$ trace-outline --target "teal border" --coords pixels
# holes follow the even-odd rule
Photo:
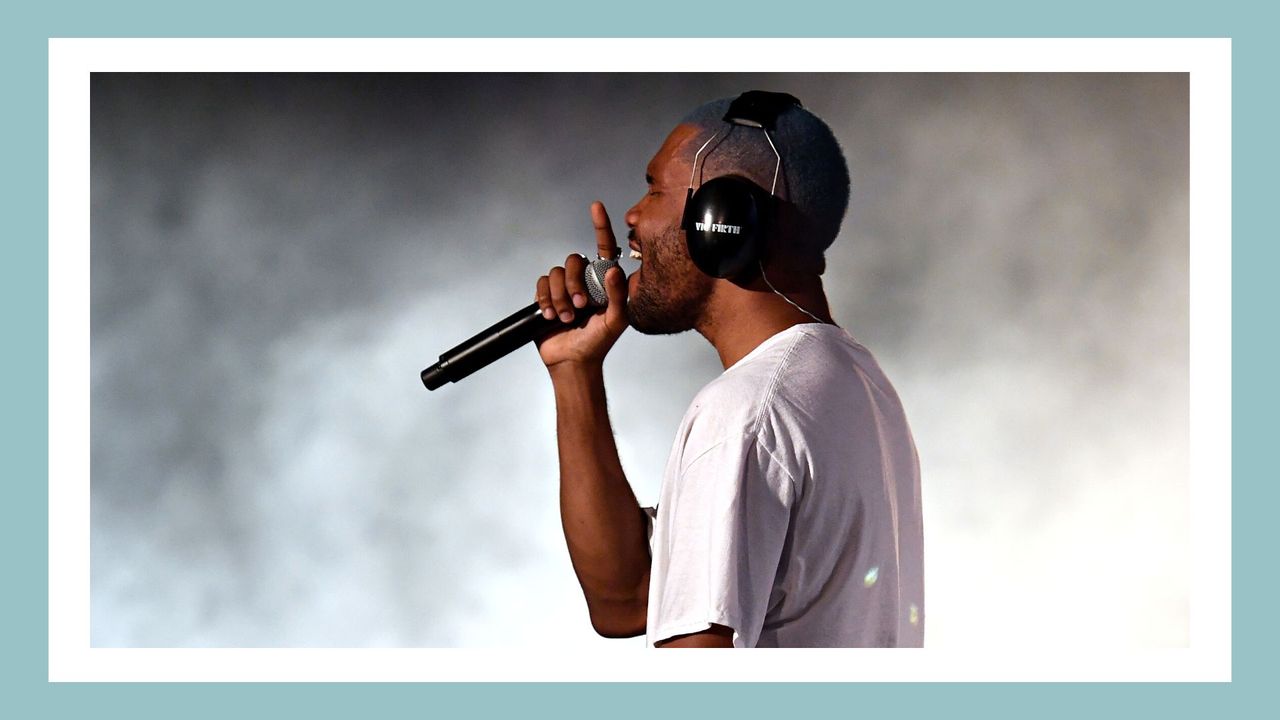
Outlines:
[[[226,0],[184,8],[173,2],[52,2],[5,9],[0,50],[4,97],[0,154],[0,197],[5,216],[0,311],[5,334],[0,450],[6,460],[0,516],[0,546],[6,570],[2,604],[4,712],[11,717],[223,717],[227,715],[329,717],[381,716],[392,713],[453,716],[526,715],[651,718],[669,713],[780,717],[816,712],[840,715],[1053,717],[1094,716],[1196,717],[1262,713],[1276,701],[1265,691],[1277,613],[1272,609],[1275,538],[1261,532],[1276,504],[1276,472],[1263,464],[1262,443],[1274,440],[1276,391],[1275,293],[1267,275],[1275,264],[1275,224],[1271,219],[1277,162],[1275,95],[1275,14],[1259,3],[1081,2],[1054,6],[1015,2],[956,3],[939,0],[863,7],[806,2],[774,3],[745,0],[715,6],[668,0],[640,3],[534,2],[511,7],[417,2],[281,2]],[[1232,684],[768,684],[744,685],[692,684],[47,684],[47,41],[48,37],[513,36],[1233,37],[1233,378],[1233,468],[1233,680]]]

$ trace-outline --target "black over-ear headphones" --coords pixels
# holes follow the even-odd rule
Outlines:
[[[777,117],[790,107],[801,107],[800,101],[790,94],[748,90],[733,101],[722,120],[731,125],[727,132],[732,132],[736,125],[759,128],[777,157],[772,188],[768,191],[744,177],[732,175],[718,177],[704,182],[695,193],[693,186],[697,173],[699,156],[723,131],[719,131],[704,143],[695,156],[681,224],[684,231],[691,259],[705,273],[716,278],[735,278],[763,261],[766,247],[766,234],[776,216],[776,186],[782,160],[770,135],[770,130],[775,130]]]

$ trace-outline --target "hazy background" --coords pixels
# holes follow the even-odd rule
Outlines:
[[[853,178],[852,206],[823,276],[836,320],[874,351],[899,390],[915,432],[924,474],[928,647],[1178,646],[1188,643],[1188,84],[1186,75],[645,75],[92,75],[92,424],[91,633],[94,646],[453,646],[611,643],[592,634],[559,528],[551,387],[532,347],[433,394],[422,389],[417,373],[445,350],[532,299],[534,280],[570,252],[593,249],[588,203],[603,199],[623,235],[622,214],[644,192],[643,168],[677,118],[703,101],[752,89],[787,90],[828,121],[844,145]],[[611,411],[624,466],[640,500],[652,505],[677,422],[695,391],[721,371],[714,350],[697,334],[655,338],[627,332],[605,365]]]

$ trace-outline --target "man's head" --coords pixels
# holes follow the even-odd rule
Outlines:
[[[733,98],[724,98],[699,107],[685,117],[650,161],[646,174],[647,194],[625,214],[633,247],[643,251],[642,269],[632,276],[629,311],[632,326],[648,334],[676,333],[693,328],[703,313],[717,280],[700,272],[690,258],[680,223],[697,149],[716,135],[700,156],[693,188],[717,176],[736,175],[748,178],[769,192],[778,160],[760,128],[727,124],[723,119]],[[779,261],[802,274],[820,275],[824,269],[823,253],[838,233],[849,199],[849,174],[843,154],[828,125],[808,111],[795,105],[781,112],[770,135],[782,159],[777,182],[777,213],[767,241],[768,265],[775,268]]]
[[[767,192],[771,189],[776,168],[780,215],[770,250],[787,255],[795,266],[815,268],[821,275],[823,254],[838,234],[849,201],[850,181],[848,169],[841,147],[828,126],[820,118],[797,104],[789,106],[777,115],[775,128],[770,131],[772,148],[762,129],[727,123],[723,120],[734,98],[725,98],[702,105],[684,117],[680,124],[695,127],[703,142],[720,133],[706,149],[699,164],[695,187],[710,179],[725,175],[738,175],[748,178]]]

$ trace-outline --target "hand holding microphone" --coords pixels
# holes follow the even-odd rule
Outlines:
[[[532,340],[537,343],[540,356],[549,370],[565,363],[599,363],[628,325],[626,311],[627,288],[624,275],[616,260],[620,252],[603,204],[595,201],[590,209],[600,258],[590,263],[580,255],[569,255],[564,266],[553,268],[537,282],[535,303],[516,312],[442,355],[437,363],[422,371],[421,378],[428,390],[434,390],[448,382],[456,382]]]
[[[540,356],[550,371],[562,363],[602,363],[605,356],[628,326],[626,310],[627,286],[622,268],[607,268],[603,278],[607,301],[602,312],[592,312],[584,325],[548,334],[536,340]],[[586,262],[579,254],[566,258],[565,266],[553,268],[537,281],[535,297],[541,312],[561,321],[563,325],[571,325],[575,314],[591,306],[591,300],[584,276]],[[611,260],[614,267],[620,252],[607,213],[602,203],[596,202],[591,205],[591,215],[596,237],[598,257]],[[563,323],[567,317],[570,323]]]

